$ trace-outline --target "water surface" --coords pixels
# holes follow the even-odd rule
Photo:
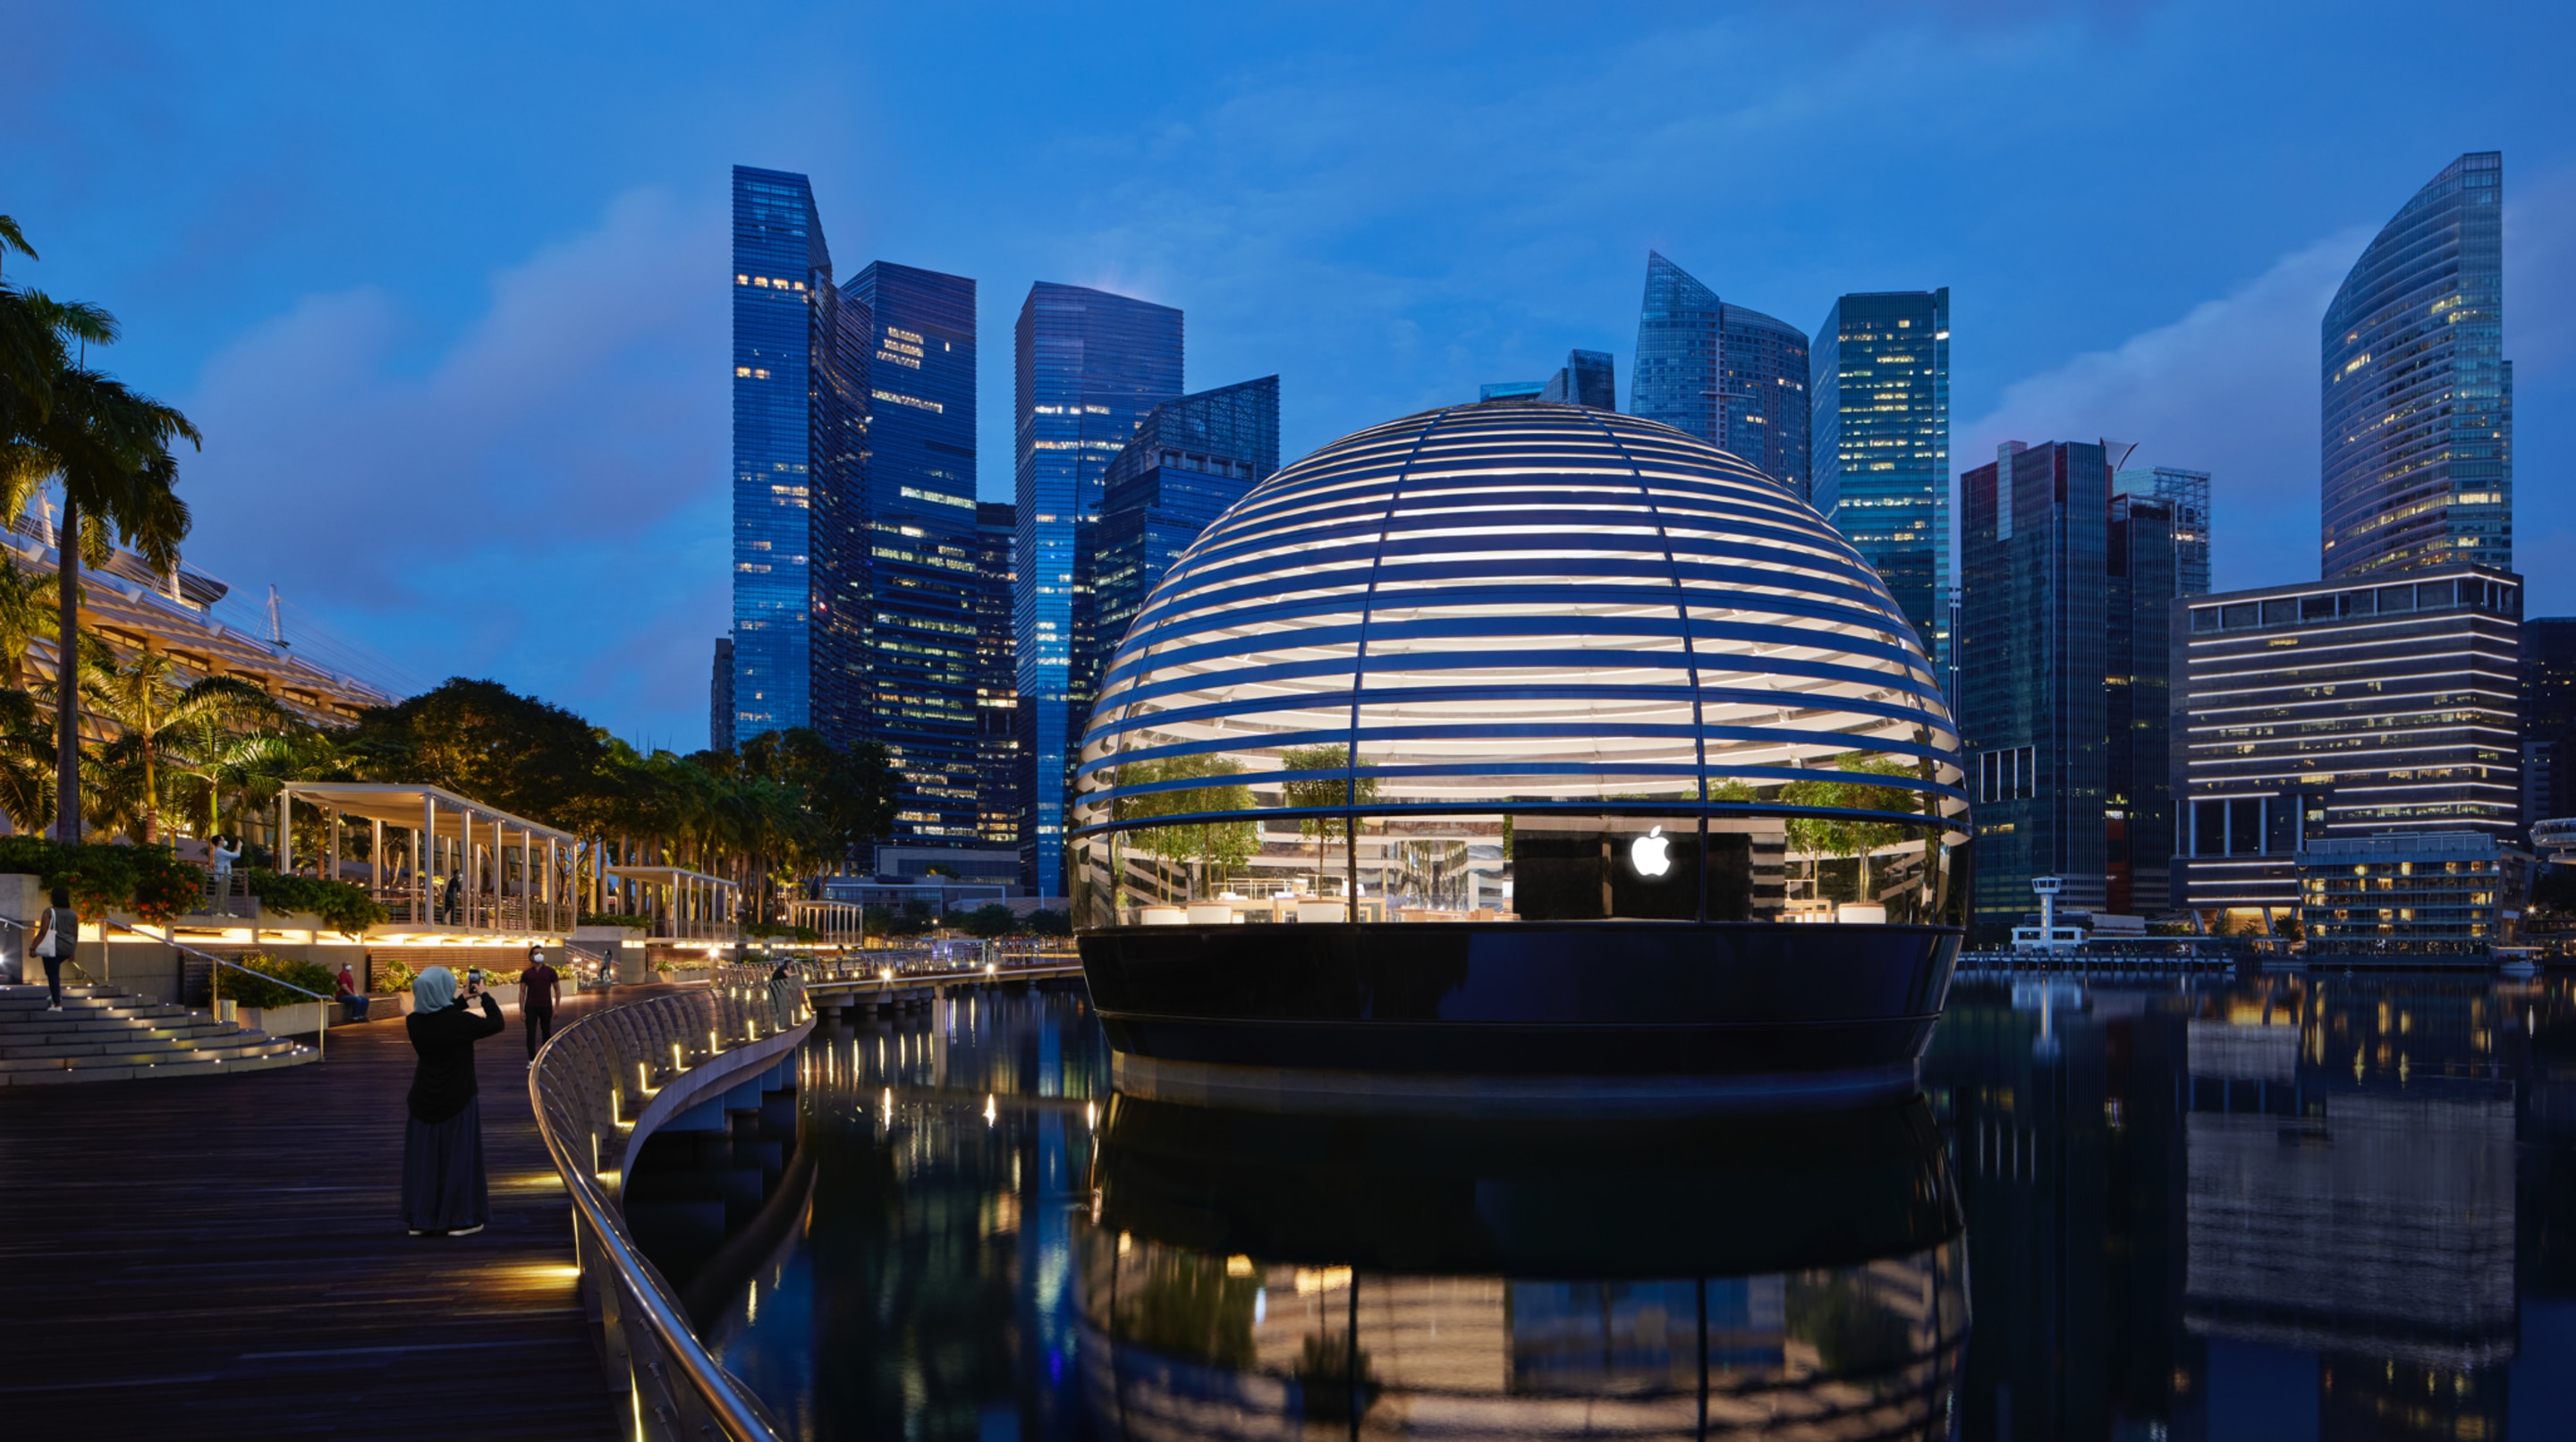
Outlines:
[[[1386,1436],[2348,1437],[2549,1438],[2576,1434],[2576,1002],[2566,981],[2320,976],[2134,985],[1964,981],[1955,991],[1912,1104],[1820,1116],[1594,1124],[1306,1119],[1149,1104],[1110,1094],[1105,1044],[1078,991],[964,998],[939,1013],[817,1031],[796,1100],[722,1142],[662,1142],[638,1173],[639,1225],[723,1358],[801,1438],[987,1439]]]

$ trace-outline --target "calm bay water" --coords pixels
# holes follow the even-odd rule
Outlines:
[[[879,1025],[817,1031],[795,1101],[725,1140],[657,1138],[632,1194],[637,1228],[731,1368],[802,1438],[1616,1437],[2576,1437],[2576,995],[2567,981],[2317,976],[2136,986],[1962,981],[1910,1105],[1819,1117],[1589,1124],[1302,1119],[1152,1105],[1110,1094],[1105,1045],[1078,992],[976,997]]]

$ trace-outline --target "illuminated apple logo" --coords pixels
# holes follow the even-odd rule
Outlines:
[[[1670,870],[1669,840],[1661,835],[1661,828],[1659,824],[1649,834],[1632,840],[1630,851],[1631,864],[1641,876],[1648,878],[1660,878]]]

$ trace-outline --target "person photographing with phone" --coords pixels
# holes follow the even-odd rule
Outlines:
[[[504,1030],[498,1001],[485,991],[480,967],[469,969],[463,992],[450,969],[433,965],[414,981],[415,1010],[405,1021],[418,1061],[408,1096],[402,1187],[405,1224],[413,1236],[464,1236],[481,1231],[489,1219],[488,1194],[473,1045]]]

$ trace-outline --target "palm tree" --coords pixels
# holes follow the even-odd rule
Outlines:
[[[189,528],[189,510],[174,492],[178,465],[170,449],[177,440],[199,441],[197,429],[178,411],[134,392],[106,374],[73,363],[53,376],[51,412],[23,435],[0,505],[4,510],[13,497],[21,508],[31,489],[49,480],[63,487],[63,521],[57,540],[58,627],[63,634],[77,634],[80,563],[103,565],[119,539],[134,547],[157,573],[176,566],[177,546]],[[82,834],[79,791],[80,667],[62,664],[57,679],[57,836],[76,841]]]
[[[139,749],[140,781],[137,840],[147,845],[156,839],[160,793],[155,756],[165,733],[205,723],[284,720],[284,713],[263,689],[235,677],[212,675],[200,678],[183,689],[174,684],[175,663],[165,655],[141,650],[122,661],[111,654],[84,662],[81,691],[87,696],[91,713],[116,725]]]
[[[194,820],[200,838],[210,838],[224,830],[223,817],[227,799],[237,818],[243,809],[266,805],[283,785],[315,769],[311,738],[300,744],[297,737],[269,732],[234,733],[210,712],[168,728],[168,762],[173,778],[195,783],[203,809]]]
[[[44,578],[17,565],[15,557],[0,552],[0,680],[10,692],[24,689],[24,661],[34,641],[59,639],[59,613],[46,603]]]

